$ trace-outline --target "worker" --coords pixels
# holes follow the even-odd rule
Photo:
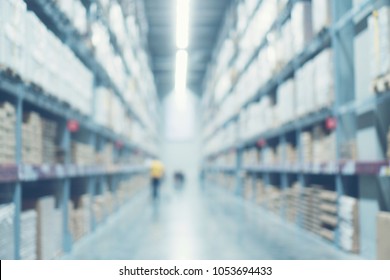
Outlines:
[[[161,183],[162,178],[163,180],[164,172],[164,166],[162,162],[157,159],[153,159],[151,163],[150,174],[151,178],[152,192],[153,199],[157,199],[159,195],[159,190]]]
[[[179,191],[181,191],[183,189],[185,180],[185,176],[183,172],[179,171],[176,171],[174,174],[174,182],[175,188]]]

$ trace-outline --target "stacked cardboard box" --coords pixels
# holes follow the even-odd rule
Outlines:
[[[321,223],[319,218],[321,214],[321,212],[318,206],[320,202],[319,195],[320,189],[316,186],[310,186],[312,187],[303,189],[302,193],[301,202],[299,206],[299,214],[302,219],[303,227],[309,231],[318,234],[321,230]]]
[[[21,215],[21,223],[20,228],[21,232],[20,245],[20,255],[21,259],[26,260],[33,260],[37,259],[37,242],[38,238],[37,233],[37,212],[34,210],[29,210],[27,211],[23,211]]]
[[[285,162],[289,163],[290,164],[296,163],[297,159],[297,153],[296,149],[293,144],[289,143],[287,143],[285,147],[286,155]]]
[[[264,164],[269,165],[267,166],[272,166],[278,163],[278,159],[276,147],[266,147],[265,149],[264,147],[263,153],[262,151],[264,158]]]
[[[247,167],[256,166],[260,163],[261,155],[261,151],[256,148],[246,150],[243,154],[243,165]]]
[[[5,260],[14,259],[14,215],[15,207],[13,203],[9,204],[0,204],[0,233],[1,231],[0,238],[0,259]]]
[[[319,234],[323,237],[331,241],[335,241],[335,230],[337,226],[338,222],[337,211],[337,193],[333,191],[325,190],[321,190],[319,195],[320,199],[320,203],[319,206],[321,214],[320,215],[321,225],[321,229]]]
[[[312,136],[310,132],[302,132],[300,136],[301,145],[302,149],[302,163],[306,164],[311,162],[313,158],[313,143]]]
[[[51,196],[39,198],[36,204],[36,210],[38,215],[37,226],[38,230],[37,253],[38,259],[47,260],[54,259],[58,257],[62,252],[62,212],[56,208],[55,203],[55,198]]]
[[[69,229],[75,242],[87,234],[90,230],[90,223],[91,219],[90,214],[90,197],[87,195],[83,195],[77,199],[75,203],[71,202],[69,204]]]
[[[301,188],[299,183],[297,182],[293,184],[291,188],[287,189],[285,192],[286,214],[286,219],[291,222],[295,223],[297,219],[298,211],[298,201],[300,188]]]
[[[347,160],[355,161],[357,158],[357,144],[355,139],[350,140],[341,144],[340,145],[340,159]]]
[[[114,148],[112,143],[108,143],[110,144],[106,144],[102,150],[97,153],[96,159],[96,163],[100,164],[101,165],[109,165],[113,163],[113,152]]]
[[[95,164],[96,159],[95,154],[95,152],[92,146],[82,143],[73,141],[75,142],[72,142],[71,150],[72,148],[71,155],[72,163],[74,164],[83,166],[84,165],[91,165]]]
[[[46,164],[56,164],[57,162],[57,148],[56,144],[57,132],[57,123],[49,120],[44,119],[42,120],[43,126],[43,162]]]
[[[41,165],[43,162],[43,129],[42,120],[38,113],[30,112],[24,116],[24,121],[22,127],[22,158],[24,163],[37,165]]]
[[[129,199],[138,191],[145,187],[146,187],[150,184],[149,179],[147,176],[143,175],[136,175],[138,176],[134,176],[127,180],[120,182],[118,188],[117,194],[118,202],[121,206],[122,205]],[[211,178],[209,174],[206,178],[206,181],[210,182],[214,182],[215,178]]]
[[[355,198],[346,196],[342,196],[339,201],[339,212],[340,226],[339,224],[340,239],[339,241],[342,248],[347,251],[355,253],[359,253],[359,241],[360,237],[359,232],[359,219],[358,200]]]
[[[256,200],[257,204],[264,206],[266,201],[267,196],[266,193],[266,189],[264,184],[262,180],[258,179],[256,181]]]
[[[267,200],[266,205],[267,203],[267,209],[268,209],[272,212],[278,215],[281,213],[282,199],[282,194],[281,190],[277,186],[269,185],[266,190]]]
[[[13,105],[7,102],[3,103],[0,103],[0,165],[5,164],[11,164],[15,163],[15,136],[16,138],[15,129],[15,122],[16,118],[15,109]]]
[[[386,83],[390,84],[390,7],[386,5],[374,11],[372,15],[369,19],[369,23],[370,33],[372,37],[371,40],[371,57],[373,58],[371,61],[371,72],[372,78],[375,82],[379,78],[384,78]],[[386,90],[386,87],[381,86],[375,90],[381,92]]]
[[[377,259],[384,260],[390,260],[390,241],[389,237],[390,227],[390,212],[380,212],[377,216]]]

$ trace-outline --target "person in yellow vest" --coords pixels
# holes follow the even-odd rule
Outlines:
[[[159,195],[159,190],[161,183],[162,178],[163,180],[164,174],[164,166],[162,162],[156,159],[155,159],[151,161],[150,175],[151,179],[152,191],[153,199],[157,199]]]

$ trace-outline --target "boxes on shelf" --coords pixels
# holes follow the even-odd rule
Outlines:
[[[332,0],[312,0],[312,12],[313,26],[313,30],[314,34],[318,34],[319,33],[324,29],[329,27],[331,23],[332,19]]]
[[[278,87],[277,92],[277,112],[279,121],[281,125],[293,120],[295,117],[296,99],[295,79],[290,79],[285,81],[282,85]]]
[[[32,209],[31,210],[23,211],[20,218],[20,230],[21,234],[20,241],[20,256],[22,260],[33,260],[37,259],[37,243],[38,237],[37,232],[37,228],[38,222],[37,224],[38,216],[36,210]]]
[[[315,95],[315,108],[317,109],[328,108],[333,103],[334,99],[334,86],[333,63],[333,54],[332,49],[327,48],[320,53],[314,58],[314,90],[313,95]]]
[[[338,217],[337,210],[338,212],[337,201],[337,194],[335,191],[325,190],[320,190],[319,197],[320,201],[319,205],[321,225],[320,235],[326,239],[331,241],[335,241],[335,230],[338,225]],[[319,186],[316,188],[320,189],[323,187]]]
[[[90,232],[90,223],[91,219],[90,212],[90,195],[81,195],[75,202],[71,201],[69,204],[69,229],[75,242]]]
[[[16,130],[15,132],[16,116],[15,109],[13,105],[7,102],[3,103],[0,103],[0,165],[5,164],[15,164],[15,144]]]
[[[261,159],[261,152],[257,148],[253,148],[245,151],[244,150],[243,157],[243,164],[245,167],[249,167],[256,166],[260,163]]]
[[[276,186],[270,185],[266,187],[266,197],[267,195],[266,203],[267,209],[276,214],[279,215],[281,214],[282,198],[282,194],[281,189]]]
[[[390,241],[389,237],[390,227],[390,212],[380,212],[377,216],[377,259],[382,260],[390,260]]]
[[[286,219],[290,222],[294,223],[297,221],[298,209],[298,200],[301,187],[299,183],[295,182],[291,187],[286,190],[285,191],[284,196],[285,194],[286,212]]]
[[[25,34],[25,25],[24,23],[26,11],[26,5],[24,1],[18,0],[2,0],[0,3],[0,70],[8,69],[14,76],[18,75],[19,77],[23,78],[25,74],[25,54],[23,50],[24,45],[23,42]]]
[[[45,119],[42,119],[43,129],[43,163],[48,164],[56,164],[57,160],[58,148],[56,144],[57,136],[57,126],[56,122]]]
[[[340,238],[339,236],[340,245],[344,250],[355,253],[359,252],[360,245],[359,223],[359,219],[358,200],[355,198],[346,196],[342,196],[339,200],[339,217],[340,221],[339,230]]]
[[[307,43],[311,40],[313,31],[312,30],[312,17],[311,2],[307,1],[296,1],[292,9],[291,13],[291,17],[293,37],[293,41],[294,49],[296,54],[301,52]]]
[[[0,240],[0,260],[11,260],[15,258],[14,253],[14,216],[15,206],[12,202],[8,204],[0,204],[0,233],[1,231]]]
[[[371,37],[371,77],[374,82],[374,90],[378,92],[386,91],[386,83],[389,84],[390,82],[390,6],[385,5],[377,10],[375,10],[369,19],[369,26]]]
[[[299,214],[302,219],[302,226],[309,231],[313,232],[319,235],[322,229],[321,225],[321,221],[319,218],[321,214],[320,208],[318,206],[320,202],[320,198],[319,194],[321,190],[318,186],[311,186],[310,188],[306,188],[302,189],[301,197],[301,201],[298,207]]]
[[[302,132],[300,135],[300,141],[302,149],[302,163],[306,164],[311,162],[313,158],[313,142],[312,135],[310,132],[306,131],[307,132]]]
[[[255,193],[256,191],[256,201],[258,205],[264,206],[265,205],[266,197],[266,188],[262,180],[258,178],[256,180],[256,185],[255,183],[256,188]]]
[[[253,183],[254,178],[252,176],[248,175],[244,178],[244,183],[243,197],[247,200],[252,200],[254,196],[254,190]]]
[[[47,260],[54,259],[58,257],[62,252],[62,211],[56,207],[55,198],[51,196],[47,196],[38,199],[36,203],[36,210],[38,215],[37,226],[38,230],[37,253],[38,259]]]
[[[22,125],[22,159],[23,163],[37,165],[41,165],[43,162],[43,123],[40,115],[34,112],[31,112],[24,115],[24,121]]]
[[[94,165],[96,162],[96,158],[94,148],[90,145],[79,142],[77,142],[73,141],[71,147],[71,162],[74,164],[82,166],[85,165]]]

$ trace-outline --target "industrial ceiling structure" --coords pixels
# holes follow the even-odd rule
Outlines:
[[[211,60],[212,56],[224,18],[225,12],[233,0],[190,0],[190,13],[189,36],[187,87],[194,92],[198,94],[202,94],[203,82],[207,66]],[[145,5],[149,26],[148,42],[152,58],[153,70],[155,77],[156,85],[161,97],[173,91],[175,85],[175,74],[176,36],[176,0],[145,0]]]

